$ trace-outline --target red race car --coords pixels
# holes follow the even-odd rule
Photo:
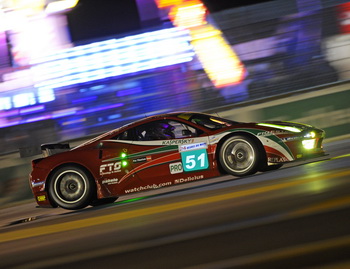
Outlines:
[[[47,144],[42,146],[44,157],[32,161],[33,169],[30,176],[30,184],[36,200],[40,206],[59,206],[66,209],[79,209],[91,205],[110,203],[116,200],[118,196],[184,183],[227,174],[240,177],[267,170],[278,169],[284,163],[315,156],[324,155],[322,143],[326,132],[309,125],[287,122],[241,123],[202,113],[183,112],[159,115],[146,118],[111,131],[71,149],[68,144]]]

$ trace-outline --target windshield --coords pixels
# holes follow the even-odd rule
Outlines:
[[[237,122],[233,121],[217,117],[209,115],[198,114],[194,114],[191,118],[190,121],[196,124],[213,130],[228,127],[234,125],[239,123]]]

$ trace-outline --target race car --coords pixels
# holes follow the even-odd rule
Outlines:
[[[119,196],[215,177],[225,174],[229,174],[235,177],[242,177],[256,173],[280,168],[285,163],[325,154],[322,144],[326,133],[322,130],[306,124],[279,121],[256,123],[246,123],[234,121],[207,114],[194,112],[177,112],[147,117],[101,135],[78,146],[71,149],[68,144],[50,144],[42,145],[43,157],[32,161],[32,171],[30,175],[30,185],[38,205],[44,207],[60,207],[72,210],[114,202]]]

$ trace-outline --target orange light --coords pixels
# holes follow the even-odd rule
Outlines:
[[[156,0],[157,4],[159,8],[169,8],[170,6],[169,18],[175,26],[181,27],[189,29],[192,40],[191,42],[202,65],[209,78],[216,87],[223,87],[240,83],[244,79],[245,69],[243,65],[233,50],[222,35],[222,32],[210,25],[206,20],[207,9],[200,0]]]
[[[184,0],[156,0],[156,5],[157,3],[158,8],[164,8],[173,6],[182,4],[183,2],[184,4]]]
[[[169,18],[173,21],[174,25],[180,27],[189,28],[205,24],[207,23],[205,18],[206,14],[206,9],[202,3],[195,3],[198,1],[190,1],[188,3],[173,7],[170,12],[169,14]]]
[[[244,67],[239,59],[230,46],[228,45],[221,32],[210,25],[200,27],[191,30],[192,42],[191,42],[202,65],[208,76],[216,87],[222,87],[239,83],[243,80],[245,71]]]

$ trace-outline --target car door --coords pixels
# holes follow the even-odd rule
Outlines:
[[[128,149],[128,158],[132,169],[128,176],[128,181],[124,183],[125,193],[147,190],[173,185],[177,178],[182,178],[181,174],[186,173],[195,172],[200,169],[204,170],[209,168],[207,156],[203,156],[202,162],[197,163],[196,156],[189,156],[184,159],[180,149],[190,145],[202,145],[204,150],[208,137],[198,137],[199,133],[195,128],[186,125],[180,122],[172,120],[155,120],[146,124],[140,125],[134,128],[134,131],[136,139]],[[184,161],[187,168],[183,166]]]

